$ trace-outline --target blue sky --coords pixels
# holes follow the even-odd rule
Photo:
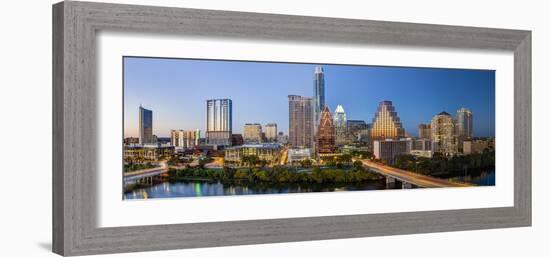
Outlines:
[[[153,111],[153,133],[160,137],[169,136],[170,129],[201,130],[204,136],[206,103],[206,99],[228,98],[233,100],[233,133],[241,133],[245,123],[277,123],[280,131],[288,132],[288,95],[293,94],[312,97],[314,64],[250,62],[124,57],[124,117],[125,137],[137,136],[138,108],[140,104],[144,107]],[[359,119],[371,123],[379,101],[391,100],[408,134],[416,136],[418,124],[429,122],[435,114],[445,110],[454,116],[459,108],[466,107],[474,113],[474,136],[495,136],[495,71],[479,70],[368,66],[332,65],[322,64],[325,74],[325,99],[332,113],[338,104],[343,105],[348,119]]]

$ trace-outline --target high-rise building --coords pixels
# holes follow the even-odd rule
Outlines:
[[[325,105],[325,88],[324,71],[321,66],[315,66],[314,79],[313,101],[314,109],[314,123],[315,135],[317,132],[317,127],[319,123],[321,117],[321,113]]]
[[[192,148],[198,145],[198,140],[200,137],[200,131],[198,130],[193,131],[179,130],[171,130],[170,137],[170,141],[172,146],[176,147],[185,148]]]
[[[403,128],[394,106],[393,106],[391,101],[381,101],[379,105],[373,121],[371,132],[371,137],[374,139],[388,139],[392,138],[395,139],[400,138],[405,136],[405,132]]]
[[[418,127],[418,137],[421,139],[431,139],[431,125],[429,124],[420,124]]]
[[[432,151],[441,153],[445,155],[455,155],[458,151],[458,139],[456,131],[456,123],[449,113],[445,112],[442,112],[437,115],[433,117],[431,124]]]
[[[464,108],[460,108],[457,112],[457,131],[460,143],[461,142],[465,140],[469,140],[473,139],[473,116],[472,112],[468,109]]]
[[[210,100],[207,100],[207,117],[206,132],[207,144],[214,145],[224,145],[226,146],[231,145],[232,123],[232,103],[231,99],[214,99]]]
[[[258,123],[248,123],[244,125],[244,132],[243,136],[244,142],[248,144],[261,143],[262,141],[262,126]]]
[[[335,136],[336,138],[335,129],[333,123],[333,118],[326,104],[321,113],[320,125],[319,123],[318,131],[316,149],[319,154],[329,154],[335,152]]]
[[[152,111],[144,108],[140,105],[139,108],[139,144],[149,144],[154,143],[153,132],[153,116]]]
[[[267,123],[265,127],[265,136],[267,140],[268,141],[272,142],[277,141],[277,137],[278,133],[277,128],[277,124],[275,123]]]
[[[342,145],[346,144],[348,140],[347,133],[347,120],[345,112],[342,106],[340,105],[339,104],[334,112],[334,125],[336,133],[336,144],[338,145]]]
[[[294,95],[289,95],[289,142],[292,146],[296,148],[303,147],[311,148],[313,145],[313,99],[309,97],[306,97]]]

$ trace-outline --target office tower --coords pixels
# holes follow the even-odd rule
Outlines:
[[[277,132],[278,134],[277,128],[277,124],[275,123],[267,123],[265,127],[265,136],[267,140],[267,141],[272,142],[277,141]]]
[[[139,144],[149,144],[154,143],[153,132],[153,120],[152,111],[144,108],[140,105],[139,108]]]
[[[198,130],[194,131],[178,130],[171,130],[170,137],[170,141],[172,146],[182,148],[192,148],[198,145],[198,141],[197,136],[200,136],[200,132],[198,135]]]
[[[314,92],[313,96],[314,114],[314,134],[318,133],[317,132],[317,128],[319,121],[321,117],[321,113],[325,105],[325,90],[324,71],[321,66],[316,66],[314,74]]]
[[[420,124],[418,127],[418,137],[422,139],[431,139],[431,125],[429,124]]]
[[[465,140],[469,140],[473,139],[473,116],[472,112],[468,109],[464,108],[460,108],[457,112],[457,131],[460,143],[461,142]]]
[[[380,102],[375,115],[371,131],[371,137],[374,139],[388,139],[392,138],[396,139],[399,138],[404,137],[405,133],[404,128],[403,128],[394,106],[393,106],[391,101],[384,101]]]
[[[214,99],[210,100],[207,100],[206,135],[207,140],[207,144],[214,145],[223,145],[227,146],[231,144],[232,124],[232,103],[231,99]]]
[[[306,97],[294,95],[289,95],[289,142],[291,146],[296,148],[303,147],[311,148],[313,145],[313,99],[309,97]]]
[[[442,112],[437,115],[433,117],[431,124],[432,151],[441,153],[445,155],[455,155],[458,151],[458,143],[456,129],[456,124],[454,119],[446,112]]]
[[[373,143],[373,153],[376,159],[388,161],[387,162],[392,164],[396,156],[409,154],[411,150],[412,140],[406,140],[402,139],[398,140],[394,139],[387,139],[385,140],[375,140]]]
[[[244,125],[244,131],[243,138],[245,143],[250,144],[257,144],[262,142],[262,128],[260,124],[258,123],[248,123]]]
[[[336,133],[336,144],[339,145],[343,145],[347,143],[347,120],[345,112],[342,106],[338,105],[334,113],[334,125]]]
[[[325,105],[321,114],[320,125],[319,123],[317,138],[317,143],[316,147],[319,154],[329,154],[335,152],[335,136],[336,138],[335,129],[333,123],[333,119],[328,106]]]

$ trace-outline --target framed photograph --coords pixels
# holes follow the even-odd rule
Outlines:
[[[63,256],[283,242],[527,226],[531,226],[531,31],[374,21],[66,1],[53,5],[53,251]]]

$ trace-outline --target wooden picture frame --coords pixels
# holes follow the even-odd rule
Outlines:
[[[512,227],[531,226],[531,31],[404,23],[221,11],[66,1],[53,5],[53,252],[63,255],[80,255],[252,244],[422,233]],[[195,224],[169,224],[163,225],[101,228],[96,226],[96,143],[96,46],[95,35],[101,30],[159,33],[269,40],[289,40],[306,42],[326,42],[362,45],[373,44],[491,50],[514,51],[514,207],[509,207],[355,215],[218,222]]]

